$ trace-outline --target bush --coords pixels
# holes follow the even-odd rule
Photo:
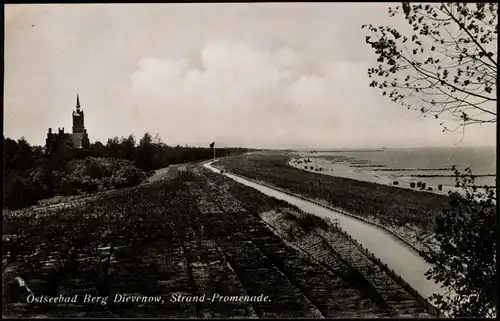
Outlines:
[[[83,159],[68,146],[61,146],[56,152],[46,156],[42,147],[38,146],[30,146],[24,138],[17,141],[4,137],[4,159],[6,175],[3,181],[4,187],[4,207],[22,207],[31,205],[41,199],[51,197],[56,194],[67,195],[110,189],[119,186],[131,186],[143,180],[144,174],[136,169],[138,163],[143,167],[147,175],[152,174],[156,169],[183,162],[210,159],[212,155],[211,149],[198,147],[171,147],[161,143],[161,139],[153,138],[150,134],[146,134],[137,145],[132,135],[121,140],[116,137],[108,140],[106,146],[99,142],[91,144],[89,152],[90,156]],[[241,148],[218,148],[218,157],[228,156],[234,154],[241,154],[249,150]],[[126,167],[130,168],[121,170]]]
[[[139,184],[147,177],[142,171],[137,168],[133,166],[128,165],[119,169],[116,174],[112,176],[112,179],[115,183],[115,187],[125,187],[134,186]]]
[[[33,185],[32,180],[23,178],[18,175],[14,175],[6,179],[4,186],[4,205],[9,208],[17,209],[22,207],[36,204],[39,197],[39,192]]]
[[[91,177],[99,179],[103,177],[104,176],[108,176],[105,172],[105,168],[98,163],[95,158],[91,157],[89,157],[85,159],[83,166],[85,169],[85,174]]]
[[[77,188],[76,190],[75,186],[72,181],[68,178],[63,178],[59,187],[57,190],[57,193],[61,195],[72,195],[77,193]]]
[[[20,208],[27,206],[34,205],[41,199],[51,197],[57,194],[66,196],[87,193],[92,193],[117,188],[134,186],[140,184],[146,177],[145,173],[135,167],[133,162],[128,160],[109,158],[99,158],[89,157],[83,160],[75,160],[68,162],[65,167],[54,170],[49,167],[43,167],[26,172],[24,177],[13,171],[5,181],[4,206],[11,209]]]
[[[474,180],[471,171],[467,169],[465,175],[455,171],[457,185],[461,188],[461,192],[448,192],[449,200],[448,205],[436,218],[436,224],[434,230],[437,246],[435,251],[430,249],[423,253],[428,263],[434,266],[425,273],[426,277],[437,282],[442,282],[448,291],[444,296],[434,294],[431,298],[436,299],[437,307],[449,313],[450,317],[470,317],[495,318],[498,302],[498,286],[496,244],[499,234],[497,219],[497,209],[495,189],[485,190],[478,190],[474,184]],[[454,291],[456,295],[450,295],[450,291]]]

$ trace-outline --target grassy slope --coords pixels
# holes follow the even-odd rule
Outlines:
[[[447,205],[447,196],[433,194],[349,179],[324,175],[303,171],[287,165],[288,156],[278,153],[261,153],[243,156],[239,156],[222,160],[218,164],[222,165],[227,169],[241,175],[258,180],[313,198],[325,201],[332,206],[340,208],[352,213],[366,217],[373,216],[390,225],[399,225],[412,224],[427,230],[431,229],[435,215],[440,212],[443,207]]]
[[[4,233],[3,305],[5,314],[23,316],[31,315],[103,317],[206,316],[212,317],[257,315],[261,317],[312,317],[318,308],[326,316],[354,316],[361,305],[366,313],[379,314],[387,313],[385,303],[372,299],[373,286],[353,280],[351,274],[339,270],[334,274],[284,243],[282,239],[269,230],[259,217],[261,212],[278,209],[289,205],[237,184],[228,185],[229,191],[219,189],[225,183],[217,181],[218,176],[203,174],[186,172],[169,181],[124,190],[120,193],[103,196],[80,207],[47,211],[36,216],[30,213],[7,218],[7,229]],[[191,303],[187,304],[121,304],[31,305],[26,303],[26,292],[15,283],[14,276],[22,276],[36,294],[55,295],[77,290],[81,295],[90,293],[113,297],[114,293],[139,293],[143,295],[164,295],[177,292],[188,294],[219,293],[223,295],[269,295],[275,299],[270,303],[238,304]],[[323,224],[307,217],[300,225],[309,229]]]

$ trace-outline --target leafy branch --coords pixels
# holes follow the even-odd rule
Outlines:
[[[377,57],[378,67],[368,69],[368,75],[372,80],[369,86],[382,90],[382,95],[387,96],[393,101],[409,109],[421,112],[425,117],[430,114],[437,119],[446,113],[461,124],[455,130],[468,125],[496,122],[497,51],[496,47],[498,28],[497,14],[498,4],[494,3],[486,4],[451,3],[433,4],[405,4],[388,9],[391,17],[402,15],[411,28],[411,36],[406,36],[394,28],[384,26],[362,25],[372,34],[365,37],[365,42],[372,47]],[[450,130],[442,121],[443,131]]]

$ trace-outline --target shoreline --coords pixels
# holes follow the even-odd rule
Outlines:
[[[293,175],[289,172],[294,172],[303,179],[309,176],[310,180],[305,179],[312,185],[309,193],[293,188],[297,182],[292,177],[290,185],[286,183],[280,184],[274,179],[274,175],[268,175],[261,164],[270,164],[269,171],[279,170],[280,166],[273,167],[274,162],[268,163],[262,162],[259,166],[259,173],[262,173],[263,177],[252,170],[247,171],[242,168],[254,168],[253,164],[245,162],[233,164],[219,163],[228,170],[243,176],[290,192],[313,200],[324,205],[340,209],[349,213],[359,216],[376,224],[384,226],[400,235],[416,248],[420,250],[433,249],[436,245],[434,240],[432,227],[424,222],[426,217],[436,211],[420,210],[428,204],[447,203],[446,200],[437,200],[445,195],[434,193],[417,193],[419,190],[412,189],[413,193],[407,191],[411,188],[393,189],[389,187],[398,187],[393,185],[375,184],[369,181],[356,179],[349,177],[339,177],[333,174],[314,177],[314,174],[325,174],[325,172],[306,170],[289,164],[290,158],[285,156],[279,162],[284,170],[288,167],[286,176]],[[373,213],[359,212],[356,206],[348,206],[353,203],[358,204],[368,202],[368,207],[374,204]],[[390,207],[380,206],[380,202],[373,203],[372,196],[376,196],[378,200],[387,196],[394,200]],[[337,184],[331,183],[335,186],[332,193],[324,192],[330,189],[328,182],[336,178],[341,179]],[[405,216],[409,209],[416,209],[421,215],[421,220],[415,218],[416,214]],[[360,199],[352,201],[352,196],[358,189],[363,192]],[[339,184],[344,184],[343,179],[356,183],[348,184],[343,189]],[[320,187],[323,182],[321,177],[325,177],[325,190]],[[339,198],[343,201],[331,202],[331,199]],[[395,211],[394,216],[388,215],[389,211]],[[380,216],[376,213],[387,213]]]
[[[442,191],[438,190],[437,186],[430,186],[426,181],[426,189],[417,188],[417,183],[427,177],[407,176],[402,176],[387,174],[379,174],[380,171],[359,171],[359,167],[351,167],[351,162],[342,162],[344,163],[335,162],[319,157],[310,157],[296,154],[287,164],[297,169],[305,171],[331,176],[339,177],[361,181],[369,182],[378,184],[412,190],[416,192],[424,192],[442,195],[448,195],[449,192],[461,192],[460,188],[442,184]],[[320,172],[313,169],[318,167],[323,169]],[[410,186],[411,183],[415,183],[415,188]],[[303,160],[310,159],[310,162],[306,163]],[[393,184],[394,181],[398,181],[397,185]],[[429,186],[432,190],[428,190]]]

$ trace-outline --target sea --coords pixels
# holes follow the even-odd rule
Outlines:
[[[393,177],[414,178],[432,185],[442,184],[450,186],[455,185],[455,177],[450,177],[453,173],[450,169],[453,165],[462,172],[467,168],[471,169],[475,179],[475,185],[496,186],[496,147],[452,147],[448,148],[426,147],[424,148],[393,148],[348,150],[344,149],[314,150],[310,155],[316,157],[329,158],[336,161],[346,162],[360,171],[368,171]]]

